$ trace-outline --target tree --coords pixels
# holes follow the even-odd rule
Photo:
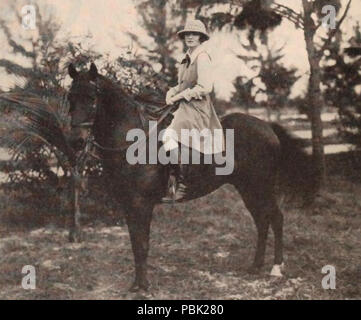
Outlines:
[[[300,77],[296,76],[297,69],[293,68],[288,69],[279,61],[284,57],[280,52],[282,48],[273,53],[267,47],[267,55],[265,59],[262,59],[261,63],[260,78],[265,85],[266,89],[262,91],[266,94],[268,99],[266,104],[269,111],[273,110],[277,112],[277,117],[280,121],[280,113],[281,109],[287,105],[289,95],[290,95],[292,87],[299,78]]]
[[[25,67],[10,58],[4,59],[0,59],[0,65],[10,75],[24,79],[25,84],[21,88],[16,85],[15,89],[37,94],[47,99],[55,95],[62,96],[65,92],[61,85],[65,75],[61,71],[61,67],[60,60],[67,48],[59,44],[56,39],[60,27],[51,16],[44,18],[36,5],[37,13],[37,21],[38,35],[33,38],[22,38],[15,40],[6,20],[0,20],[0,28],[4,33],[8,45],[12,50],[14,54],[21,55],[31,66]],[[5,125],[13,126],[7,130],[7,136],[2,136],[2,142],[7,142],[8,146],[14,150],[21,151],[17,157],[17,166],[10,169],[9,175],[12,185],[16,185],[20,182],[25,182],[30,184],[30,189],[33,183],[42,182],[46,180],[53,183],[56,179],[56,175],[52,172],[48,160],[54,156],[53,151],[48,148],[37,138],[31,139],[22,131],[17,130],[24,117],[28,115],[26,110],[24,114],[16,112],[2,114],[3,126],[3,131]],[[14,7],[13,13],[20,24],[22,18]]]
[[[296,68],[286,68],[280,61],[284,56],[282,53],[283,47],[276,50],[271,49],[268,43],[268,37],[266,33],[261,33],[259,36],[261,42],[256,44],[253,38],[253,44],[249,46],[241,44],[244,49],[252,51],[252,56],[239,55],[235,55],[246,64],[252,62],[253,66],[249,66],[255,70],[259,69],[258,74],[250,79],[240,76],[235,79],[234,84],[236,91],[232,98],[234,103],[245,106],[247,113],[249,107],[257,106],[256,98],[257,94],[261,93],[267,97],[267,101],[262,104],[267,108],[268,120],[271,118],[271,111],[277,111],[278,121],[280,118],[280,112],[287,104],[291,89],[294,84],[299,78],[296,74]],[[262,84],[261,86],[255,86],[255,79],[259,79]],[[257,66],[253,65],[256,61]]]
[[[9,75],[24,79],[25,85],[18,86],[0,96],[0,118],[1,146],[9,149],[14,155],[12,161],[0,163],[0,170],[9,174],[8,183],[2,185],[3,189],[11,192],[18,202],[25,202],[27,210],[32,205],[35,212],[41,209],[54,209],[59,212],[59,208],[64,201],[60,190],[70,190],[64,186],[71,180],[66,173],[69,168],[67,161],[72,160],[72,166],[75,162],[75,153],[69,146],[67,134],[69,128],[68,103],[65,95],[66,91],[64,80],[68,75],[67,69],[69,62],[76,64],[78,70],[88,70],[90,61],[96,62],[104,75],[129,90],[129,94],[140,93],[146,98],[155,96],[154,87],[158,86],[154,78],[154,72],[149,64],[127,51],[122,53],[116,60],[110,60],[109,56],[100,54],[91,49],[85,49],[80,42],[76,43],[58,38],[59,26],[54,16],[43,16],[37,5],[37,29],[33,38],[18,38],[9,27],[8,21],[4,20],[0,21],[0,29],[14,54],[0,60],[0,67],[4,68]],[[103,206],[112,208],[114,204],[109,200],[103,190],[106,185],[101,164],[94,159],[87,159],[84,171],[87,176],[95,178],[89,191],[88,199],[95,199],[97,205],[102,198]],[[15,58],[16,54],[20,55],[28,64],[18,63]],[[14,7],[14,13],[20,23],[21,19]],[[59,177],[62,168],[64,175]]]
[[[347,14],[352,0],[349,1],[343,15],[335,27],[335,28],[329,31],[327,38],[325,38],[322,45],[318,48],[316,44],[316,33],[318,29],[322,24],[322,8],[325,3],[330,4],[331,2],[320,1],[318,2],[309,2],[306,0],[302,0],[303,10],[304,10],[303,19],[303,27],[310,68],[310,75],[308,89],[308,100],[311,118],[312,146],[314,162],[317,172],[318,177],[317,181],[320,187],[322,186],[325,180],[325,159],[322,133],[323,127],[321,117],[322,98],[320,90],[321,80],[321,74],[320,63],[326,49],[339,29]],[[333,6],[339,10],[341,5],[339,0],[332,1]],[[313,19],[312,15],[316,10],[318,21]]]
[[[70,60],[77,64],[79,68],[86,68],[89,61],[98,59],[102,56],[91,50],[87,50],[82,47],[81,43],[66,42],[60,41],[58,35],[60,28],[60,24],[56,22],[56,18],[51,14],[43,14],[38,5],[34,4],[36,11],[36,34],[28,38],[22,38],[16,39],[8,26],[8,21],[4,20],[0,20],[0,29],[4,33],[7,44],[12,50],[13,55],[17,54],[22,56],[22,60],[26,60],[29,66],[25,67],[14,59],[0,59],[0,67],[3,67],[8,74],[20,78],[25,79],[25,85],[20,89],[30,90],[44,96],[50,97],[56,94],[64,94],[65,90],[63,84],[65,77],[67,77],[67,63]],[[13,7],[13,13],[20,25],[22,22],[22,17],[14,5]]]
[[[141,23],[147,32],[147,35],[151,38],[153,43],[149,46],[144,44],[136,35],[130,34],[131,38],[146,52],[146,56],[151,64],[159,64],[160,70],[155,76],[161,80],[161,85],[164,92],[170,85],[175,85],[177,81],[177,76],[176,61],[174,58],[174,53],[177,49],[177,32],[180,25],[184,23],[187,15],[187,11],[183,4],[177,1],[153,0],[136,0],[136,7],[141,19]]]
[[[1,101],[2,113],[2,133],[1,140],[2,146],[8,147],[13,153],[15,161],[5,168],[9,175],[9,189],[27,187],[28,191],[37,193],[33,198],[38,200],[39,190],[43,190],[42,195],[46,197],[49,192],[56,192],[59,177],[53,172],[53,167],[61,168],[66,172],[60,161],[58,148],[65,150],[66,141],[56,141],[56,136],[63,137],[63,132],[69,124],[68,111],[68,106],[65,95],[64,80],[67,75],[67,64],[69,60],[76,61],[77,65],[84,68],[90,59],[96,59],[101,56],[90,50],[84,50],[81,45],[70,42],[63,42],[59,40],[58,33],[60,26],[53,15],[43,15],[39,7],[35,5],[37,12],[37,32],[30,38],[15,37],[6,20],[0,20],[0,30],[4,33],[6,41],[13,54],[6,58],[0,59],[0,66],[11,76],[23,79],[23,85],[15,85],[14,91],[18,92],[18,99],[32,99],[34,107],[37,103],[45,109],[40,108],[34,113],[28,108],[16,108],[10,105],[16,103],[16,100]],[[20,24],[22,19],[14,5],[13,13]],[[28,63],[18,63],[14,55],[19,55]],[[52,145],[43,142],[45,136],[48,141],[52,141]],[[52,106],[51,112],[46,111],[47,106]],[[47,121],[49,124],[48,128],[44,125]],[[41,97],[37,100],[33,97]]]
[[[329,46],[329,53],[325,61],[330,62],[323,70],[322,82],[328,87],[325,91],[325,97],[328,104],[338,108],[341,124],[340,130],[343,137],[350,143],[354,145],[358,148],[361,148],[361,92],[357,89],[361,84],[361,72],[360,74],[361,59],[356,49],[361,47],[361,35],[359,22],[354,28],[354,34],[350,40],[350,47],[346,51],[350,55],[356,58],[351,60],[346,58],[340,45],[340,41],[336,41]],[[355,49],[350,50],[351,47]]]
[[[255,98],[253,90],[255,86],[253,82],[253,77],[252,79],[248,79],[242,76],[238,76],[234,81],[233,83],[235,88],[235,91],[231,98],[231,102],[238,106],[246,108],[245,109],[247,114],[248,112],[249,114],[249,109],[253,107],[257,104],[255,100]]]

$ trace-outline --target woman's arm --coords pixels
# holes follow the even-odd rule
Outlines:
[[[197,84],[193,88],[189,88],[177,94],[170,99],[168,103],[172,104],[179,100],[185,98],[188,102],[192,99],[202,99],[202,97],[212,92],[213,86],[212,68],[211,61],[209,55],[205,52],[201,52],[197,58]],[[179,92],[179,88],[177,85],[176,89],[175,93]]]
[[[209,55],[205,52],[201,52],[197,58],[197,84],[192,88],[186,89],[184,92],[184,97],[188,102],[193,98],[198,99],[202,99],[202,97],[212,92],[213,86],[213,78],[211,73],[212,69],[211,61]]]
[[[172,87],[170,87],[167,93],[168,96],[168,93],[171,97],[178,93],[179,91],[179,85]]]
[[[176,86],[172,87],[171,86],[167,93],[167,95],[169,91],[171,97],[179,93],[180,91],[180,85],[179,87],[180,81],[180,68],[178,68],[177,80],[178,82]]]
[[[167,91],[166,96],[166,103],[167,105],[175,103],[173,101],[172,103],[172,98],[176,96],[179,91],[179,85],[176,85],[178,86],[172,87]]]

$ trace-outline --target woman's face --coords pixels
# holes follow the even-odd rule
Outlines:
[[[189,48],[193,48],[199,46],[201,42],[200,41],[200,34],[193,32],[187,32],[184,37],[186,46]]]

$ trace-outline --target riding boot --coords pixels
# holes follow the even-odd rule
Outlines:
[[[172,165],[170,169],[170,173],[168,185],[168,192],[167,194],[162,200],[163,203],[169,203],[180,202],[185,199],[184,198],[186,194],[185,176],[185,172],[186,166],[182,164],[178,164],[176,165]]]
[[[183,200],[186,194],[186,190],[185,179],[186,174],[185,169],[186,169],[186,165],[182,164],[179,164],[178,167],[176,186],[176,192],[175,190],[174,200],[175,202],[179,202]]]

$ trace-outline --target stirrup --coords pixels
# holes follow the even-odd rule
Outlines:
[[[181,181],[179,184],[178,182],[177,188],[175,192],[174,199],[175,202],[181,202],[185,200],[186,192],[186,187]]]
[[[166,196],[162,198],[162,202],[165,203],[170,203],[174,204],[176,202],[181,202],[184,200],[186,193],[186,187],[182,182],[176,183],[176,181],[175,177],[171,176],[170,179],[170,187],[168,187],[168,192]]]
[[[165,203],[173,203],[175,202],[176,186],[176,178],[172,173],[169,177],[168,183],[167,194],[162,198],[162,202]]]

